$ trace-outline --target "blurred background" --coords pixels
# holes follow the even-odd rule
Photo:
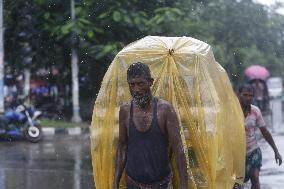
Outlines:
[[[0,142],[0,189],[67,188],[81,189],[94,188],[88,127],[91,121],[92,111],[104,74],[116,54],[129,43],[148,35],[167,36],[187,36],[201,40],[211,45],[216,60],[226,69],[235,92],[242,83],[251,83],[256,90],[254,104],[259,106],[274,137],[280,152],[284,156],[284,135],[283,112],[284,97],[283,92],[284,70],[284,0],[143,0],[40,0],[0,0],[0,132],[10,132],[10,136],[15,136],[16,131],[21,135],[20,129],[29,123],[31,130],[24,130],[26,138],[34,143],[18,140],[11,142],[11,137],[5,142]],[[284,167],[276,167],[272,151],[260,137],[260,145],[263,152],[263,166],[260,179],[263,189],[278,189],[283,188]],[[35,129],[27,117],[27,111],[32,118],[38,110],[42,113],[39,128]],[[20,111],[25,116],[23,122],[17,117],[8,124],[1,117],[10,118],[7,113],[12,112],[10,116],[18,115],[17,107],[27,103]]]
[[[265,66],[269,71],[271,76],[284,77],[284,9],[281,1],[223,0],[198,1],[194,0],[159,0],[153,1],[123,0],[119,1],[81,0],[20,0],[16,1],[3,1],[3,25],[5,89],[4,96],[13,93],[29,95],[34,104],[39,108],[47,112],[47,117],[70,120],[75,113],[76,121],[86,120],[90,122],[92,110],[103,76],[115,55],[127,44],[148,35],[173,36],[190,36],[206,42],[212,46],[216,59],[227,71],[234,87],[237,88],[241,83],[249,81],[244,72],[245,68],[254,64]]]

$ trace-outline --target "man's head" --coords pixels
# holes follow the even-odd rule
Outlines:
[[[240,93],[238,95],[240,103],[243,107],[250,107],[250,106],[252,103],[254,96],[254,90],[252,86],[248,84],[245,84],[240,87],[238,92]]]
[[[144,108],[150,101],[152,96],[150,87],[151,87],[153,83],[153,79],[151,75],[149,67],[146,64],[139,62],[130,65],[127,71],[127,79],[129,86],[130,92],[132,96],[134,101],[139,107]]]

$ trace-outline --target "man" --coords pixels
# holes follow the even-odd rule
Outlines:
[[[266,126],[262,116],[261,112],[258,107],[252,105],[252,101],[254,96],[254,90],[252,86],[247,83],[239,88],[239,99],[245,118],[246,143],[246,159],[245,178],[245,182],[251,179],[251,189],[260,189],[259,176],[260,169],[262,164],[262,156],[261,151],[257,143],[256,134],[256,129],[259,128],[263,136],[272,148],[274,150],[276,163],[279,163],[280,166],[282,162],[282,158],[278,151],[278,150],[270,133],[266,128]]]
[[[180,185],[180,189],[188,189],[188,181],[186,159],[183,149],[178,120],[175,110],[169,102],[152,96],[150,87],[153,85],[153,79],[151,76],[149,67],[145,64],[139,62],[131,65],[127,71],[127,79],[133,100],[128,104],[120,106],[119,119],[119,138],[117,150],[117,154],[115,174],[113,189],[118,189],[123,170],[126,169],[126,183],[127,189],[167,189],[170,185],[172,173],[171,172],[169,154],[169,147],[171,147],[175,155],[179,174]]]
[[[250,81],[249,80],[249,84],[251,84],[254,90],[254,95],[253,104],[257,106],[263,112],[267,111],[268,95],[268,91],[267,86],[264,80],[258,79],[254,79]]]

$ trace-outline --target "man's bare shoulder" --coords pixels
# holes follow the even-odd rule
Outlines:
[[[158,108],[164,110],[172,110],[173,108],[172,104],[166,100],[162,98],[158,97],[160,98],[156,98],[158,99]]]
[[[121,113],[125,113],[129,112],[130,108],[131,103],[130,105],[130,103],[127,103],[120,106],[120,111]]]

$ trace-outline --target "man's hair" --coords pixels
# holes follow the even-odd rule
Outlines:
[[[239,87],[239,91],[237,92],[241,93],[245,90],[249,91],[253,93],[254,93],[254,87],[253,89],[252,85],[248,84],[244,84]]]
[[[138,62],[131,64],[128,69],[127,72],[127,79],[128,79],[138,76],[143,76],[146,80],[147,78],[147,80],[152,78],[151,75],[150,69],[149,69],[148,65],[145,64],[141,62]]]

